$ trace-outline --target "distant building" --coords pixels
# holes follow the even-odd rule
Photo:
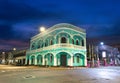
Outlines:
[[[7,64],[18,65],[25,65],[25,61],[26,55],[25,57],[26,53],[26,50],[15,50],[8,52]]]
[[[56,25],[55,25],[52,27],[51,27],[45,31],[31,38],[30,43],[30,48],[27,50],[26,55],[26,64],[28,65],[32,65],[49,66],[87,66],[86,51],[86,34],[85,30],[82,29],[73,25],[65,23],[61,23]]]
[[[0,54],[0,62],[1,64],[5,64],[6,60],[6,57],[7,53],[3,52]]]
[[[110,65],[108,66],[112,65],[110,66],[115,65],[120,65],[120,53],[118,49],[119,48],[115,48],[111,46],[106,45],[102,45],[94,46],[93,44],[89,44],[88,46],[87,44],[87,53],[88,65],[93,67],[94,65],[94,67],[102,65],[100,66],[107,66]]]

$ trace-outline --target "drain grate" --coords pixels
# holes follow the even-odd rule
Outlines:
[[[28,76],[22,77],[26,79],[35,78],[35,76],[30,75],[26,75]]]
[[[111,80],[109,79],[104,79],[107,80]]]

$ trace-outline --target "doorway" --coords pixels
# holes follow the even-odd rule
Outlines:
[[[60,58],[60,65],[64,67],[68,66],[67,65],[67,56],[65,55],[61,55]]]

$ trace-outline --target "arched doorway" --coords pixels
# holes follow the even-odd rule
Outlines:
[[[63,66],[64,67],[68,66],[68,59],[70,59],[70,55],[68,53],[64,52],[61,52],[56,55],[57,59],[57,65],[59,66]]]
[[[26,57],[26,65],[29,65],[29,61],[30,57],[28,54]]]
[[[42,65],[42,55],[38,55],[37,58],[37,63],[38,65]]]
[[[61,55],[60,58],[60,65],[63,66],[67,66],[67,55]]]
[[[34,65],[35,63],[35,56],[31,56],[31,65]]]
[[[85,59],[84,55],[80,54],[81,53],[77,53],[75,54],[73,60],[74,58],[73,62],[74,60],[74,65],[77,66],[85,66]]]
[[[45,66],[53,66],[54,64],[54,55],[51,53],[49,53],[44,56],[45,62]]]

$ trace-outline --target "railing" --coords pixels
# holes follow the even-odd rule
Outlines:
[[[33,53],[42,51],[46,50],[50,50],[58,48],[62,48],[75,49],[79,49],[86,50],[86,47],[84,46],[75,45],[71,44],[54,44],[56,45],[52,45],[45,47],[33,50],[27,50],[27,53]]]

